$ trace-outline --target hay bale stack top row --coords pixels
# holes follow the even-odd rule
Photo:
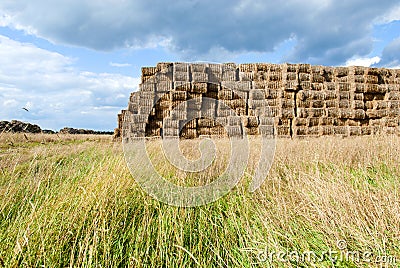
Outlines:
[[[400,134],[400,70],[362,67],[337,67],[315,66],[307,64],[244,64],[160,63],[153,67],[142,67],[142,76],[139,91],[131,93],[128,109],[122,111],[118,121],[123,137],[168,136],[179,136],[187,138],[194,138],[200,135],[225,135],[240,136],[244,134],[255,135],[276,135],[282,137],[294,137],[332,135],[350,136],[355,135],[367,135],[381,133]]]

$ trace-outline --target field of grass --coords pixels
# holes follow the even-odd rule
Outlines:
[[[125,162],[121,143],[113,142],[111,136],[76,136],[1,134],[0,139],[0,267],[243,267],[398,267],[400,263],[400,137],[386,136],[348,138],[317,138],[300,140],[278,139],[274,163],[268,176],[261,188],[254,193],[248,193],[247,188],[250,179],[248,175],[228,195],[211,204],[194,208],[171,207],[153,199],[142,190],[131,176]],[[156,147],[149,146],[155,155],[158,151]],[[252,173],[251,163],[245,174]]]

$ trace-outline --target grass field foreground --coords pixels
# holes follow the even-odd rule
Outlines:
[[[247,188],[253,170],[251,161],[245,177],[233,191],[216,202],[202,207],[186,208],[168,206],[148,196],[135,182],[126,166],[121,143],[113,142],[111,136],[90,136],[1,134],[0,140],[0,266],[51,267],[270,267],[308,267],[313,265],[321,267],[368,267],[372,266],[395,267],[400,264],[400,136],[378,136],[346,138],[330,137],[299,140],[279,139],[272,168],[262,187],[254,193],[248,193]],[[359,260],[354,255],[369,252],[368,259],[363,256]],[[173,174],[177,171],[163,167],[163,172]],[[149,146],[150,153],[157,154],[156,146]],[[316,258],[300,258],[314,252]],[[329,257],[325,254],[330,251],[338,252]],[[183,146],[192,147],[187,140]],[[287,256],[278,256],[283,251]]]

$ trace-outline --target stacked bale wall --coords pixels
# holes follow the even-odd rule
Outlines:
[[[118,124],[123,137],[178,136],[185,138],[195,138],[201,135],[235,136],[250,135],[276,135],[280,137],[303,137],[329,135],[349,136],[379,134],[377,133],[400,134],[400,70],[359,67],[336,67],[314,66],[307,64],[266,64],[262,63],[246,64],[160,63],[155,67],[142,67],[142,79],[138,92],[132,93],[129,100],[128,109],[122,111],[119,117]]]

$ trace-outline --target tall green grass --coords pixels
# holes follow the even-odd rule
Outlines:
[[[126,167],[121,144],[112,142],[110,137],[60,137],[30,135],[26,137],[9,135],[0,140],[0,266],[13,267],[212,267],[315,267],[346,267],[395,266],[400,264],[400,160],[400,137],[325,138],[302,140],[278,140],[274,164],[263,186],[253,194],[246,189],[250,179],[247,175],[233,191],[216,202],[202,207],[190,208],[171,207],[151,198],[137,185]],[[285,256],[282,261],[273,253],[294,251],[300,253],[311,251],[320,254],[330,251],[338,251],[336,262],[326,257],[322,260],[301,261]],[[365,260],[339,257],[347,252],[368,252],[376,256],[387,256],[386,263],[369,263]],[[340,252],[337,241],[346,242],[346,248]],[[154,154],[158,152],[157,146],[150,147]],[[177,172],[171,168],[171,175]],[[246,174],[252,174],[250,167]],[[162,172],[169,171],[163,166]]]

